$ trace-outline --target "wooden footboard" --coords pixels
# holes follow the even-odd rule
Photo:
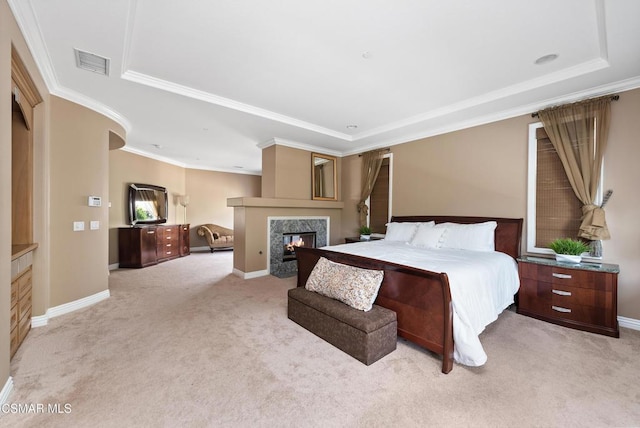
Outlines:
[[[332,261],[368,269],[385,270],[384,278],[375,304],[397,312],[398,335],[442,356],[442,373],[449,373],[453,367],[453,340],[452,309],[448,278],[446,274],[431,272],[394,263],[320,249],[300,247],[296,249],[298,268],[298,286],[304,287],[310,274],[320,257],[324,257]]]

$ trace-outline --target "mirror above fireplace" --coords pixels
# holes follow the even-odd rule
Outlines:
[[[327,155],[312,153],[311,161],[312,173],[312,200],[337,200],[337,182],[336,161],[336,157]]]

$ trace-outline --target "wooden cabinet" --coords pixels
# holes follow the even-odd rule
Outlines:
[[[188,255],[189,251],[184,251],[181,236],[186,233],[188,240],[189,229],[189,225],[152,225],[152,226],[120,228],[118,233],[119,241],[119,266],[125,268],[140,268],[155,264],[183,256]],[[187,241],[187,250],[189,244]]]
[[[10,323],[10,356],[13,357],[20,345],[24,340],[31,327],[32,303],[32,269],[30,265],[26,270],[21,273],[11,284],[11,300]]]
[[[181,257],[185,256],[190,254],[190,224],[184,225],[179,225],[179,253]]]
[[[519,272],[521,284],[518,296],[518,313],[568,327],[619,338],[619,331],[617,317],[617,280],[619,269],[617,265],[584,263],[574,264],[559,263],[552,259],[525,256],[518,259]]]
[[[176,226],[163,226],[157,227],[157,258],[158,262],[169,260],[179,256],[179,226],[175,225]]]

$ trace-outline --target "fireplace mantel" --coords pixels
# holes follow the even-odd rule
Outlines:
[[[342,209],[344,206],[344,202],[332,201],[323,201],[298,199],[276,198],[246,197],[239,197],[235,198],[227,198],[227,206],[232,207],[263,207],[286,208],[302,208],[325,209]]]

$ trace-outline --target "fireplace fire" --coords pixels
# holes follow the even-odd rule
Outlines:
[[[315,248],[316,232],[304,232],[302,233],[299,232],[295,233],[283,233],[283,254],[282,261],[288,261],[295,260],[296,256],[295,251],[296,247],[308,247]]]

